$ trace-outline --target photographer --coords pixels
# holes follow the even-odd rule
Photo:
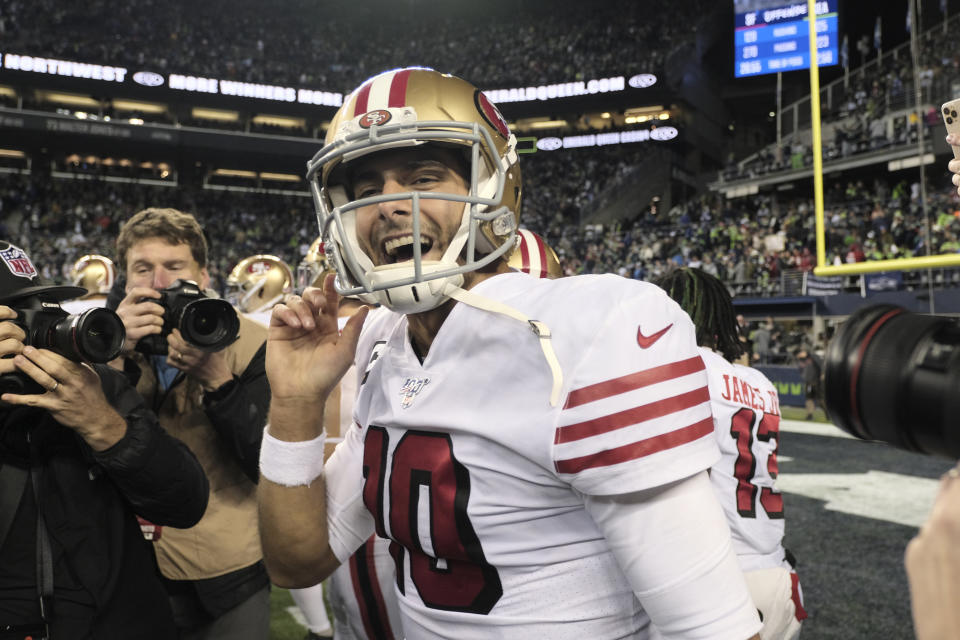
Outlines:
[[[151,551],[138,529],[135,513],[164,525],[188,527],[199,521],[207,504],[208,484],[198,461],[183,444],[166,434],[124,377],[105,365],[79,363],[28,337],[35,336],[27,307],[41,301],[45,317],[68,316],[54,304],[83,292],[75,287],[42,285],[28,256],[16,246],[0,241],[0,387],[4,390],[0,403],[0,638],[122,638],[168,639],[176,630]]]
[[[165,580],[182,638],[266,639],[269,626],[269,581],[263,565],[256,519],[256,488],[259,448],[269,400],[269,390],[264,368],[266,329],[228,309],[231,322],[239,322],[239,337],[223,349],[202,349],[188,342],[180,330],[164,323],[178,313],[160,303],[179,294],[168,289],[178,280],[194,282],[202,291],[209,283],[206,240],[194,216],[172,209],[151,208],[139,212],[124,224],[117,239],[118,266],[126,276],[126,294],[116,309],[127,330],[124,357],[113,364],[137,379],[136,387],[157,414],[164,429],[185,442],[198,457],[210,481],[210,505],[203,519],[189,530],[163,528],[155,540],[158,563]],[[188,286],[203,297],[192,283]]]

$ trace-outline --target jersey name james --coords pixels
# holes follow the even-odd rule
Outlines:
[[[716,434],[723,458],[711,468],[710,477],[730,524],[734,547],[744,571],[782,565],[784,553],[781,544],[784,533],[783,498],[774,485],[778,473],[777,452],[779,437],[780,408],[777,391],[765,376],[755,369],[730,363],[717,353],[701,348],[701,355],[707,368]]]
[[[538,340],[526,323],[457,303],[421,364],[407,338],[406,318],[394,314],[381,316],[364,329],[357,360],[366,364],[353,416],[362,433],[364,468],[363,501],[373,515],[378,534],[392,539],[406,633],[411,637],[444,637],[481,638],[497,632],[511,637],[534,628],[553,637],[624,637],[625,630],[639,631],[648,623],[598,528],[583,507],[581,494],[611,495],[637,491],[681,479],[709,467],[717,458],[706,376],[689,319],[658,287],[613,276],[587,276],[548,281],[513,272],[484,281],[471,291],[510,306],[548,326],[563,375],[563,395],[557,407],[549,405],[552,377]],[[663,335],[644,348],[637,336]]]

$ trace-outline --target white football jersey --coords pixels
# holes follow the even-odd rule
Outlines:
[[[783,566],[785,553],[782,544],[784,533],[783,497],[775,488],[780,412],[778,393],[772,383],[756,369],[730,363],[720,355],[706,348],[700,348],[708,372],[714,426],[722,457],[710,470],[711,480],[726,514],[738,559],[744,571]]]
[[[331,575],[327,583],[330,605],[334,615],[334,640],[401,640],[403,636],[400,613],[394,586],[395,581],[394,561],[390,554],[388,540],[372,535],[358,550]],[[339,443],[353,424],[352,415],[357,386],[356,368],[351,366],[325,405],[325,427],[328,435],[326,443]],[[374,324],[379,316],[393,313],[380,306],[369,313],[366,325]],[[337,318],[341,332],[349,317]]]
[[[460,303],[453,307],[422,363],[409,344],[406,316],[382,315],[364,329],[357,356],[361,384],[354,415],[357,426],[341,446],[363,446],[363,499],[380,536],[392,538],[405,635],[410,638],[643,638],[650,623],[596,524],[584,508],[583,495],[621,495],[671,483],[707,469],[718,459],[705,372],[689,317],[657,286],[613,276],[586,276],[546,281],[512,272],[481,281],[471,292],[511,307],[548,326],[563,375],[562,395],[557,407],[549,404],[553,379],[538,337],[525,322]]]

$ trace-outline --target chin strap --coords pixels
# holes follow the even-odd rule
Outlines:
[[[500,302],[483,297],[448,282],[443,289],[443,294],[470,306],[483,310],[504,315],[527,324],[538,338],[542,352],[551,371],[553,382],[550,399],[551,406],[557,406],[562,388],[562,371],[552,345],[550,329],[545,323],[530,319],[515,309]]]

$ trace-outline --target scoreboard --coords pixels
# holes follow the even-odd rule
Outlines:
[[[741,77],[804,69],[810,68],[808,6],[806,1],[786,4],[779,0],[735,0],[735,77]],[[817,13],[816,26],[817,62],[819,66],[837,65],[839,61],[837,0],[817,0],[815,4]]]

